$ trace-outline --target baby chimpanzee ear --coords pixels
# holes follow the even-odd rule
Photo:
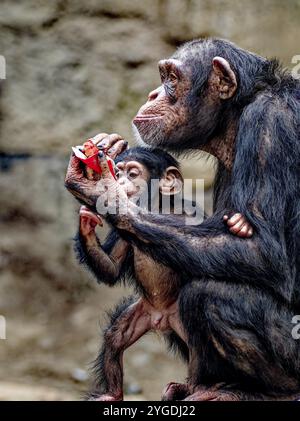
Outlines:
[[[216,76],[215,81],[217,88],[219,92],[219,97],[222,99],[228,99],[232,97],[236,91],[237,87],[237,83],[236,76],[229,63],[226,59],[217,56],[214,57],[212,62],[214,75]]]
[[[179,169],[174,166],[169,166],[165,171],[163,175],[160,180],[159,185],[160,189],[160,193],[164,195],[174,195],[178,193],[182,190],[183,184],[183,178],[181,173]]]

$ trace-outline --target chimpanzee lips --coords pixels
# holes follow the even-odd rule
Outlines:
[[[163,118],[162,117],[161,115],[151,114],[143,115],[145,114],[137,114],[133,120],[134,124],[136,122],[143,121],[147,121],[157,119]]]

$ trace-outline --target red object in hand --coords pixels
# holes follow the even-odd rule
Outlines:
[[[83,145],[83,149],[84,153],[86,156],[88,158],[98,153],[98,147],[93,143],[92,139],[88,139]]]
[[[97,173],[102,175],[102,170],[99,164],[98,156],[99,150],[97,146],[94,143],[92,139],[88,139],[84,144],[83,147],[72,147],[73,151],[78,158],[86,165]],[[109,169],[115,179],[114,162],[110,157],[106,156],[107,161]],[[82,151],[83,148],[84,154]]]

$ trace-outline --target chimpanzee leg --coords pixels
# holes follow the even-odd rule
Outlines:
[[[190,390],[203,392],[203,386],[209,388],[218,383],[226,383],[227,398],[230,399],[230,384],[235,391],[233,398],[245,399],[245,393],[250,392],[264,393],[268,395],[292,395],[300,390],[299,377],[299,346],[292,336],[292,312],[285,303],[279,301],[270,293],[248,285],[235,284],[228,281],[216,281],[208,279],[200,279],[192,282],[184,287],[179,298],[179,312],[183,325],[188,336],[188,342],[190,349],[189,378]],[[219,391],[224,394],[224,389]]]
[[[170,350],[180,355],[183,360],[188,364],[189,358],[189,350],[187,346],[185,338],[181,338],[177,332],[173,330],[164,336],[167,341],[169,349]],[[186,384],[174,382],[169,382],[164,388],[162,393],[161,400],[165,401],[169,401],[182,400],[190,394],[189,391],[188,385]],[[173,323],[172,329],[177,328]],[[176,331],[181,330],[181,327]],[[175,325],[178,324],[176,320]],[[178,319],[178,313],[176,318]]]
[[[104,340],[101,351],[95,362],[95,370],[96,378],[95,385],[87,397],[91,400],[103,400],[108,401],[119,400],[123,400],[123,353],[126,349],[140,338],[146,332],[151,329],[151,324],[150,317],[145,311],[141,300],[134,302],[134,297],[130,297],[120,303],[110,317],[110,325],[104,330]]]

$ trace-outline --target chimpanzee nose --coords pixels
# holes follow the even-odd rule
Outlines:
[[[154,90],[149,93],[148,97],[148,101],[152,101],[156,99],[158,97],[160,90],[160,88],[158,88]]]

